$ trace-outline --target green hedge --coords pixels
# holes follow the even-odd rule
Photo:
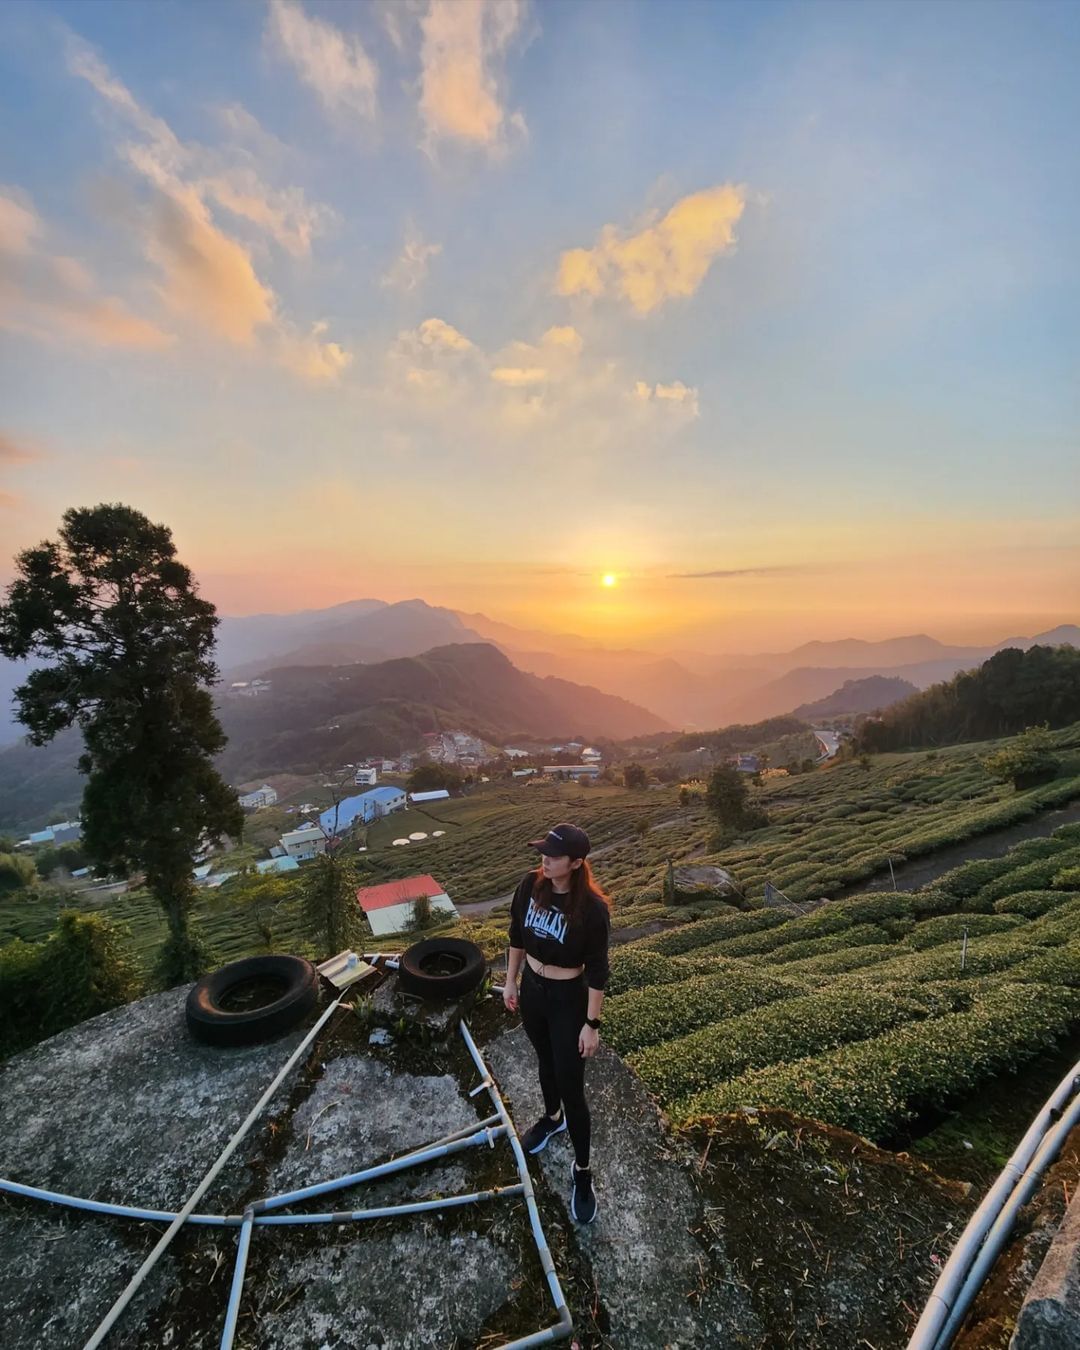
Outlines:
[[[65,911],[59,915],[58,926],[44,943],[29,944],[18,938],[0,948],[0,1056],[7,1056],[76,1023],[135,998],[140,991],[140,982],[125,942],[126,931],[99,914]]]
[[[644,949],[637,943],[614,949],[610,959],[610,977],[607,989],[609,997],[648,986],[680,982],[718,967],[721,963],[710,957],[701,958],[695,953],[685,957],[675,957]]]
[[[891,945],[878,944],[870,946],[856,946],[796,961],[785,967],[785,973],[806,977],[831,976],[896,959],[896,948]]]
[[[653,986],[629,992],[612,999],[605,1006],[605,1037],[615,1050],[624,1054],[684,1035],[698,1028],[759,1006],[807,992],[808,986],[803,982],[746,964],[731,962],[719,973],[699,976],[679,983]]]
[[[900,1023],[954,1008],[952,999],[943,1007],[930,995],[920,998],[918,991],[899,997],[893,989],[850,989],[838,991],[830,989],[763,1007],[700,1029],[685,1036],[632,1054],[627,1061],[650,1090],[666,1104],[688,1097],[751,1069],[807,1057],[846,1043],[871,1038]]]
[[[1080,987],[1080,938],[1057,947],[1040,949],[1009,972],[1010,981],[1044,983],[1054,985],[1065,985],[1075,988]]]
[[[1014,929],[1025,922],[1020,915],[1004,914],[975,914],[946,915],[924,921],[916,926],[906,939],[908,945],[918,951],[929,949],[944,943],[962,939],[965,929],[970,939]]]
[[[760,957],[761,963],[772,965],[793,962],[819,955],[877,944],[893,945],[893,938],[881,928],[873,924],[861,924],[832,935],[790,943]]]
[[[1065,867],[1080,863],[1080,850],[1073,848],[1060,850],[1054,855],[1012,869],[981,887],[977,897],[991,903],[1012,893],[1025,890],[1046,889],[1053,887],[1055,878]]]
[[[962,944],[960,939],[925,951],[901,955],[866,972],[866,979],[877,982],[890,981],[947,980],[957,978],[972,978],[1006,970],[1031,956],[1035,944],[1030,940],[1032,924],[1017,933],[1000,934],[969,941],[963,971],[960,967]],[[1054,943],[1051,938],[1046,945]]]
[[[872,1139],[884,1139],[923,1109],[945,1106],[993,1076],[1020,1065],[1068,1032],[1080,1019],[1080,990],[1042,984],[1007,984],[979,999],[971,1009],[891,1030],[878,1037],[790,1063],[749,1071],[736,1079],[680,1102],[671,1114],[682,1124],[749,1106],[783,1108],[853,1130]]]
[[[775,910],[761,910],[748,913],[732,912],[686,925],[643,939],[634,945],[643,950],[659,952],[666,955],[677,955],[714,944],[727,937],[734,937],[775,927],[790,920],[788,914]]]
[[[1074,899],[1076,892],[1059,890],[1032,890],[1017,892],[994,902],[995,913],[1006,914],[1018,914],[1029,919],[1034,919]]]

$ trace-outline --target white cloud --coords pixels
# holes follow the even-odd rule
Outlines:
[[[297,258],[309,254],[313,238],[336,217],[328,208],[309,202],[300,187],[271,188],[260,178],[250,149],[222,152],[179,140],[165,121],[146,110],[88,46],[72,38],[68,64],[139,137],[118,147],[121,157],[153,189],[148,208],[139,218],[143,250],[160,274],[159,295],[176,315],[230,343],[249,346],[265,336],[267,354],[304,378],[325,381],[336,377],[349,363],[348,354],[336,343],[321,341],[319,324],[306,339],[295,338],[293,327],[281,313],[273,287],[259,275],[250,246],[215,219],[214,206],[252,226]],[[258,144],[262,129],[246,109],[234,104],[227,118],[249,144]],[[118,316],[102,315],[117,325]]]
[[[697,418],[700,412],[698,390],[677,380],[669,384],[657,383],[653,385],[639,379],[634,386],[634,395],[640,402],[664,405],[683,411],[693,418]]]
[[[524,117],[518,112],[508,116],[503,102],[501,66],[511,41],[521,29],[525,12],[524,0],[432,0],[421,20],[421,83],[420,110],[429,147],[442,138],[494,149],[504,144],[508,126],[521,135],[526,131]]]
[[[378,70],[358,37],[346,33],[327,21],[308,15],[302,5],[292,0],[271,0],[268,22],[268,32],[275,46],[293,65],[302,81],[314,90],[326,110],[331,114],[353,116],[373,121],[377,111]]]
[[[410,220],[406,226],[404,246],[401,253],[383,277],[382,284],[402,291],[407,294],[417,290],[426,277],[430,259],[442,253],[442,244],[425,243],[422,234]]]
[[[102,346],[155,349],[169,345],[172,337],[156,324],[134,313],[122,299],[102,293],[90,270],[76,258],[49,251],[45,243],[48,232],[27,196],[12,189],[0,189],[0,327],[44,339],[66,339]]]
[[[694,295],[718,255],[733,250],[735,243],[734,228],[745,208],[745,189],[728,183],[681,198],[664,216],[627,236],[614,225],[604,225],[593,248],[575,248],[562,253],[556,284],[559,295],[616,296],[625,300],[639,313],[646,314],[673,298]]]
[[[313,325],[308,336],[300,338],[287,337],[282,340],[280,358],[283,365],[301,378],[316,384],[334,383],[352,363],[354,357],[337,343],[323,340],[328,328],[327,322],[321,321]]]

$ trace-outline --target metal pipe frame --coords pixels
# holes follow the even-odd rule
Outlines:
[[[467,1048],[481,1077],[481,1082],[505,1126],[505,1131],[513,1152],[539,1257],[557,1313],[556,1323],[533,1334],[504,1344],[499,1350],[521,1350],[525,1347],[547,1344],[568,1338],[573,1331],[573,1322],[562,1291],[542,1226],[533,1188],[522,1148],[514,1126],[496,1085],[472,1037],[465,1020],[461,1019],[459,1027]]]

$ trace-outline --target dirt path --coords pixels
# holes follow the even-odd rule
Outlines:
[[[1002,856],[1017,843],[1030,839],[1047,837],[1062,825],[1080,821],[1080,800],[1062,808],[1052,810],[1014,826],[973,838],[960,844],[939,850],[923,858],[894,866],[895,889],[906,891],[926,886],[951,869],[968,861]],[[871,891],[890,891],[894,889],[892,877],[887,872],[872,879],[854,884],[829,897],[834,900]]]

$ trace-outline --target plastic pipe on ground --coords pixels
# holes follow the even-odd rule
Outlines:
[[[552,1326],[504,1345],[500,1350],[519,1350],[523,1347],[545,1344],[567,1338],[572,1332],[573,1322],[562,1291],[541,1223],[535,1196],[523,1151],[514,1126],[496,1085],[472,1037],[465,1020],[461,1019],[459,1025],[462,1036],[494,1106],[501,1118],[515,1158],[534,1238],[558,1317],[557,1322]]]
[[[274,1094],[340,1005],[344,992],[335,998],[297,1047],[231,1138],[177,1215],[84,1346],[84,1350],[97,1350],[134,1296],[153,1267],[193,1212],[198,1202],[215,1180]]]
[[[1030,1163],[1043,1137],[1051,1127],[1062,1107],[1074,1094],[1080,1081],[1080,1063],[1077,1063],[1062,1080],[1039,1112],[995,1182],[965,1227],[939,1276],[908,1345],[907,1350],[935,1350],[941,1330],[947,1320],[957,1294],[968,1274],[986,1234]]]
[[[523,1193],[521,1185],[518,1183],[475,1193],[359,1210],[297,1215],[267,1215],[254,1217],[256,1226],[288,1225],[353,1221],[382,1218],[449,1207]],[[88,1200],[0,1179],[0,1190],[24,1197],[91,1212],[143,1221],[169,1223],[177,1217],[176,1212],[158,1211]],[[239,1228],[244,1224],[244,1215],[217,1215],[192,1213],[187,1219],[187,1224]]]
[[[244,1279],[252,1234],[254,1214],[250,1205],[244,1212],[239,1238],[235,1268],[219,1350],[231,1350],[235,1334]]]
[[[255,1212],[260,1214],[270,1210],[294,1204],[313,1197],[382,1177],[486,1143],[490,1146],[506,1131],[502,1125],[493,1128],[484,1129],[465,1138],[403,1156],[358,1172],[259,1200],[254,1205]]]
[[[331,1223],[383,1218],[442,1209],[499,1198],[523,1194],[523,1188],[519,1183],[484,1191],[361,1210],[319,1214],[283,1215],[271,1215],[257,1216],[254,1223],[269,1225],[296,1225],[308,1223]]]
[[[1058,1123],[1044,1137],[1033,1159],[989,1231],[965,1281],[955,1300],[951,1311],[937,1341],[937,1350],[947,1350],[955,1337],[971,1305],[982,1287],[991,1268],[1008,1238],[1019,1212],[1030,1199],[1046,1169],[1057,1156],[1070,1132],[1080,1121],[1080,1095],[1073,1099]]]

